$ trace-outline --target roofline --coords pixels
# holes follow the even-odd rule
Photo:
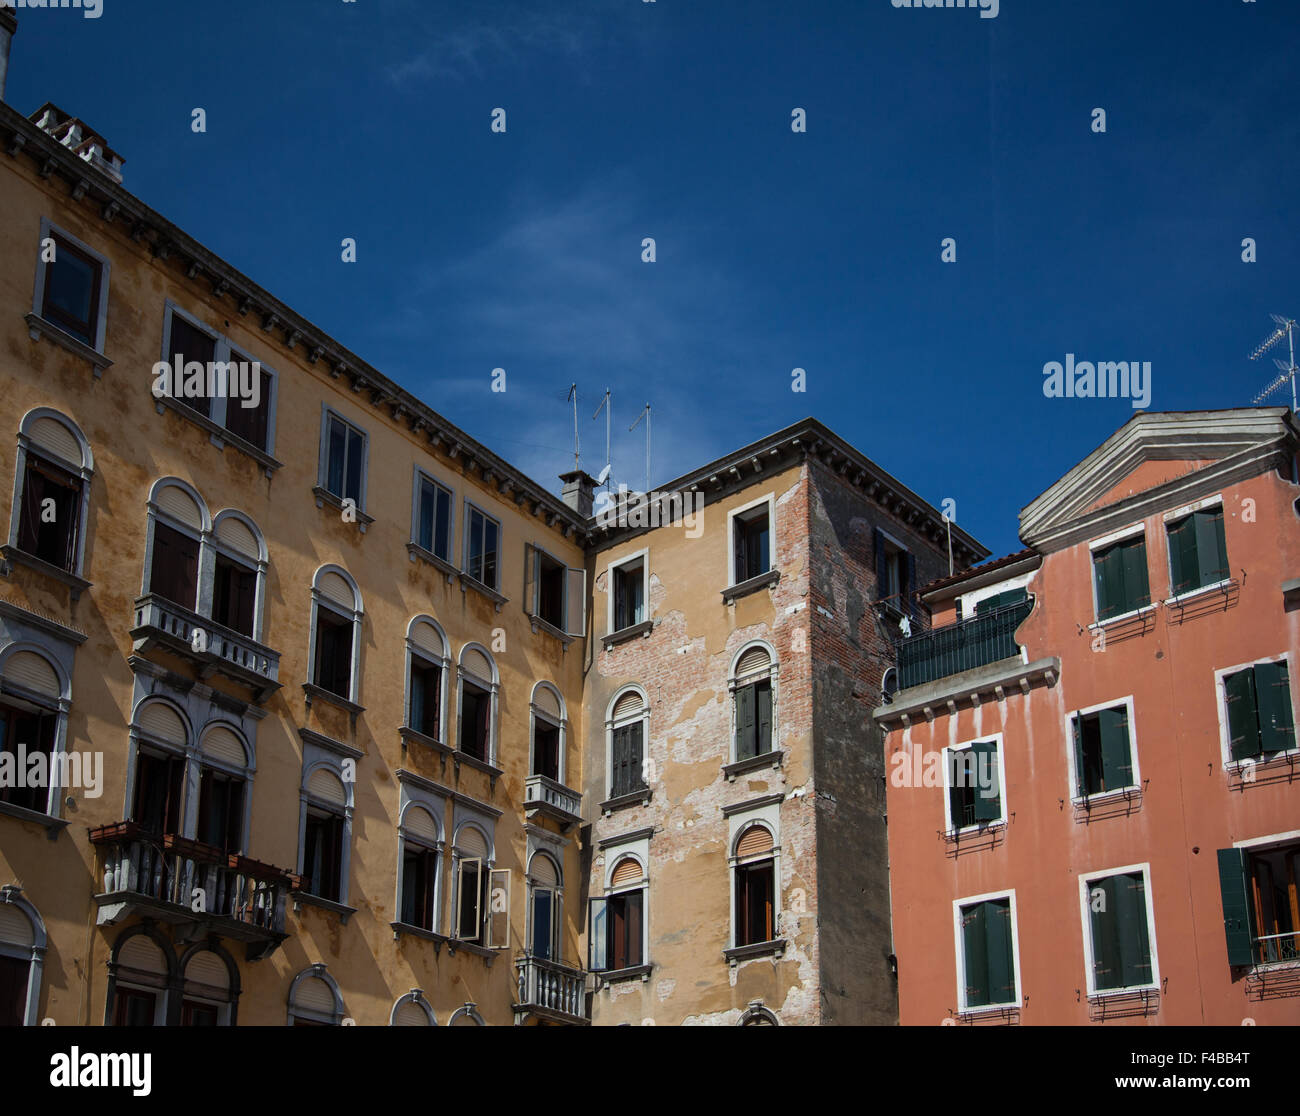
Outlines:
[[[919,598],[928,604],[950,599],[970,590],[999,582],[1039,568],[1042,561],[1042,554],[1032,550],[1022,550],[951,576],[936,580],[918,591]]]

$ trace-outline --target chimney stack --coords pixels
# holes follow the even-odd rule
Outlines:
[[[582,470],[578,469],[561,475],[560,479],[564,484],[562,491],[562,501],[584,518],[590,518],[593,514],[595,479]]]
[[[17,20],[15,8],[0,6],[0,102],[4,101],[6,79],[11,42],[17,28]]]

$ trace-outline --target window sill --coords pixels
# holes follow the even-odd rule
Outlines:
[[[1149,984],[1137,986],[1127,986],[1120,988],[1101,990],[1090,990],[1087,995],[1089,1002],[1097,1003],[1124,997],[1150,995],[1159,991],[1157,984]]]
[[[528,613],[531,622],[532,632],[535,634],[541,631],[559,640],[566,651],[575,638],[560,628],[539,616]]]
[[[459,576],[463,595],[467,588],[471,588],[481,595],[492,601],[495,606],[495,611],[500,612],[503,605],[508,602],[508,598],[498,592],[494,589],[479,581],[467,573],[461,572]]]
[[[729,782],[733,780],[738,776],[749,772],[766,768],[779,768],[783,766],[784,750],[778,749],[724,765],[721,770]]]
[[[291,896],[295,915],[300,912],[302,905],[312,906],[340,916],[341,925],[346,925],[351,915],[355,913],[357,909],[338,902],[319,897],[307,892],[292,892]]]
[[[459,750],[452,750],[451,754],[458,774],[461,763],[473,769],[486,773],[489,777],[493,790],[497,780],[504,774],[503,770],[489,762],[470,755]]]
[[[43,337],[93,364],[95,379],[100,378],[105,370],[111,367],[114,362],[98,351],[82,342],[57,326],[33,312],[24,316],[29,329],[29,334],[34,341]]]
[[[1199,597],[1215,593],[1226,593],[1228,589],[1236,585],[1235,579],[1227,578],[1172,596],[1164,601],[1165,606],[1181,606]]]
[[[631,640],[639,636],[648,636],[653,628],[653,620],[646,620],[602,637],[603,646],[607,650],[614,646]]]
[[[412,541],[407,544],[408,554],[411,562],[421,561],[434,567],[445,575],[447,583],[451,584],[460,575],[460,571],[448,562]]]
[[[744,961],[766,956],[781,956],[784,952],[786,945],[785,939],[775,939],[769,941],[727,948],[723,951],[724,955],[730,966],[734,967]]]
[[[399,730],[402,742],[402,751],[406,751],[412,742],[440,754],[445,764],[445,757],[454,753],[455,749],[435,738],[427,735],[409,727],[403,726]]]
[[[342,499],[318,484],[311,489],[316,499],[317,508],[323,507],[327,504],[340,511],[346,510]],[[373,517],[368,516],[359,506],[351,510],[356,517],[356,522],[360,533],[364,534],[368,526],[374,522]]]
[[[1098,620],[1089,625],[1089,630],[1097,630],[1121,624],[1141,618],[1145,620],[1146,616],[1154,612],[1157,606],[1153,603],[1117,615],[1103,620]]]
[[[55,565],[10,545],[0,546],[0,554],[7,563],[20,565],[36,571],[69,587],[72,601],[77,601],[83,592],[92,587],[92,583]]]
[[[1300,761],[1300,747],[1241,760],[1231,760],[1225,766],[1225,773],[1231,777],[1235,776],[1244,783],[1254,781],[1256,772],[1261,771],[1268,773],[1284,767],[1288,769],[1294,768]],[[1245,772],[1250,772],[1249,777]]]
[[[450,955],[454,956],[457,951],[462,950],[468,953],[485,958],[490,966],[500,951],[488,948],[473,942],[465,941],[453,937],[445,939]]]
[[[651,800],[652,792],[647,786],[639,790],[626,794],[611,798],[601,803],[599,807],[603,815],[607,816],[619,810],[638,805],[648,805]]]
[[[988,1018],[994,1018],[1008,1015],[1008,1013],[1017,1012],[1021,1009],[1022,1003],[1018,1000],[1003,1003],[987,1004],[971,1007],[963,1007],[958,1013],[958,1018],[963,1021],[975,1022]]]
[[[639,979],[644,982],[648,980],[653,968],[653,963],[594,973],[603,986]]]
[[[306,697],[306,705],[309,710],[314,700],[320,700],[338,707],[348,712],[354,728],[357,717],[366,710],[361,706],[313,683],[308,682],[301,684]]]
[[[398,940],[404,935],[432,942],[435,948],[435,957],[439,953],[442,945],[447,943],[451,940],[445,935],[406,923],[398,921],[390,923],[393,932],[394,940]]]
[[[994,834],[1005,829],[1007,824],[1006,819],[1001,818],[981,824],[970,825],[955,829],[950,827],[943,831],[944,839],[949,842],[959,842],[965,839],[980,837],[989,834]]]
[[[160,415],[168,408],[191,423],[208,432],[214,445],[224,451],[225,445],[229,444],[261,465],[266,476],[270,477],[284,464],[259,448],[208,418],[179,402],[170,396],[155,397],[155,408]]]
[[[1140,797],[1140,787],[1135,785],[1106,791],[1074,796],[1071,801],[1074,807],[1086,810],[1096,806],[1112,802]]]
[[[59,833],[68,826],[69,822],[64,819],[39,811],[32,810],[6,802],[0,801],[0,815],[9,816],[19,820],[43,826],[47,831],[47,836],[51,841],[56,840]]]
[[[780,580],[780,571],[776,569],[772,569],[721,591],[724,604],[728,604],[739,598],[753,593],[763,588],[777,585]]]

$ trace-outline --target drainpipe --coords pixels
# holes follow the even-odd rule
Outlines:
[[[17,29],[17,18],[14,8],[0,6],[0,101],[4,101],[4,96],[11,41]]]

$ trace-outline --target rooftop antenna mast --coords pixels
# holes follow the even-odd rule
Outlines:
[[[635,429],[643,417],[646,421],[645,481],[645,490],[647,494],[650,489],[651,447],[651,405],[647,402],[636,420],[629,428],[629,432]]]
[[[607,484],[612,469],[611,440],[612,399],[610,389],[607,388],[600,404],[593,416],[593,421],[598,418],[603,409],[606,414],[606,465],[597,479],[597,485]]]
[[[580,453],[578,423],[578,412],[577,387],[576,383],[572,383],[565,403],[572,402],[573,406],[574,433],[575,445],[574,455],[575,463],[575,470],[579,469],[579,459]]]
[[[1287,319],[1275,314],[1270,314],[1276,328],[1256,349],[1251,355],[1252,360],[1258,359],[1284,339],[1288,340],[1289,356],[1288,364],[1275,357],[1274,362],[1281,374],[1261,391],[1254,399],[1255,405],[1259,405],[1262,401],[1290,380],[1292,399],[1292,413],[1297,412],[1297,399],[1296,376],[1300,369],[1296,364],[1294,335],[1297,323],[1292,319]]]

